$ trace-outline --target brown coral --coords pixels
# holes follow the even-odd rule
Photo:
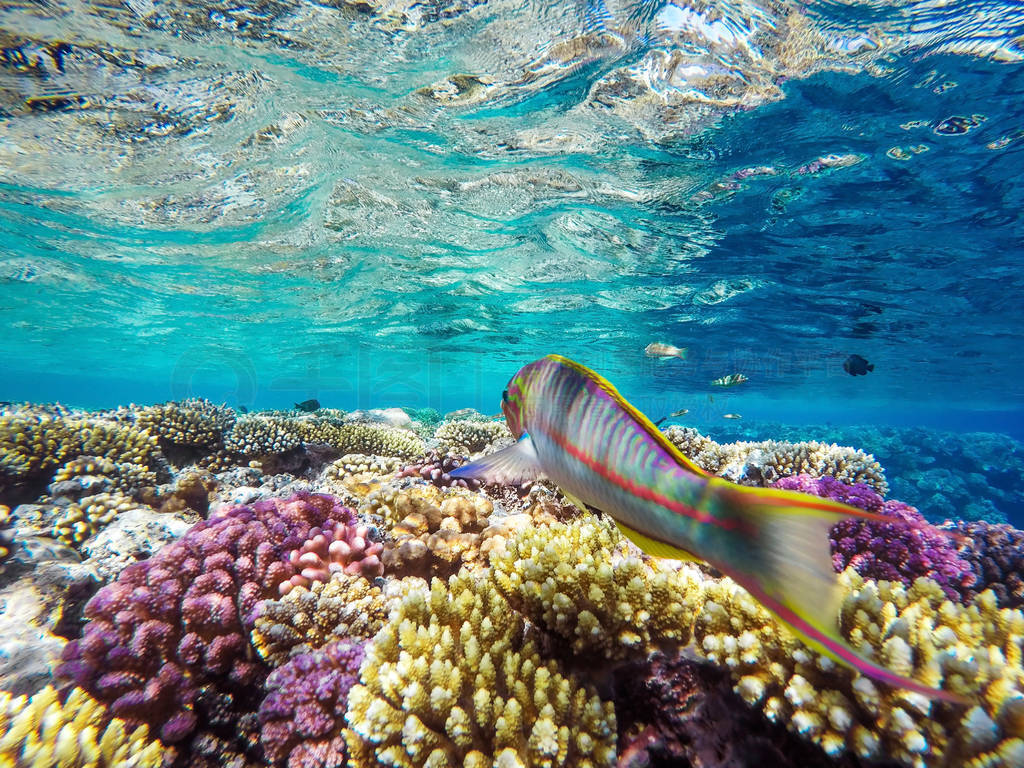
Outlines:
[[[482,533],[489,526],[493,505],[485,495],[449,489],[446,494],[433,486],[416,486],[394,494],[384,506],[388,519],[397,520],[391,530],[392,538],[386,542],[382,560],[389,573],[424,576],[452,574],[464,564],[478,564],[482,562],[481,553]]]
[[[402,585],[391,581],[386,591],[359,575],[346,573],[334,573],[328,582],[315,582],[308,588],[295,588],[280,599],[263,601],[251,635],[253,644],[261,656],[272,666],[279,666],[295,654],[308,652],[347,637],[371,638],[383,625],[387,619],[392,601],[402,594]]]

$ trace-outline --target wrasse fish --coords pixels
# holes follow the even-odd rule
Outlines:
[[[547,475],[571,501],[609,514],[627,537],[651,555],[676,559],[703,560],[732,578],[814,649],[872,678],[935,698],[962,703],[962,698],[897,674],[856,653],[838,634],[837,619],[842,593],[830,557],[829,530],[836,522],[850,517],[889,523],[889,518],[831,501],[790,491],[740,486],[705,472],[683,455],[646,417],[624,400],[610,383],[587,368],[561,356],[550,355],[523,367],[511,380],[502,397],[502,408],[517,443],[449,473],[454,477],[477,478],[489,483],[516,484]]]
[[[647,356],[654,357],[676,357],[681,360],[685,360],[687,352],[687,348],[681,348],[671,345],[659,342],[654,342],[645,347],[645,352]]]
[[[749,380],[744,374],[736,373],[713,380],[711,384],[715,386],[728,387],[737,385]]]

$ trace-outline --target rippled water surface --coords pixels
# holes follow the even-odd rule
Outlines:
[[[341,406],[397,404],[493,409],[504,381],[523,363],[553,350],[580,359],[612,378],[626,394],[656,409],[687,407],[706,420],[731,412],[789,420],[851,418],[872,408],[911,421],[924,410],[956,427],[1019,425],[1024,365],[1024,223],[1024,10],[1012,3],[522,3],[465,0],[324,2],[23,2],[0,4],[0,317],[3,327],[1,398],[62,399],[91,406],[201,394],[239,404],[271,406],[310,396]],[[649,360],[642,349],[655,339],[690,347],[689,362]],[[737,371],[750,377],[743,391],[707,401],[710,379]],[[840,366],[853,351],[877,365],[871,376],[850,378]]]

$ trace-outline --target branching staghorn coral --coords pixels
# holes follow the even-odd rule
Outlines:
[[[510,431],[503,421],[491,421],[476,419],[458,419],[443,422],[435,431],[434,437],[438,442],[441,452],[468,455],[484,452],[490,452],[511,443],[513,439]]]
[[[679,646],[689,642],[691,625],[702,604],[703,573],[688,564],[677,570],[669,570],[655,561],[645,561],[628,549],[625,540],[607,519],[588,516],[571,522],[521,530],[506,539],[505,547],[491,552],[492,577],[499,591],[530,620],[565,643],[578,657],[616,659],[635,657],[662,645]]]
[[[53,536],[68,546],[76,547],[108,525],[120,513],[143,506],[121,493],[101,493],[85,497],[77,502],[61,508],[53,526]]]
[[[934,700],[913,692],[882,686],[808,650],[743,590],[727,579],[706,582],[706,603],[695,623],[696,648],[714,662],[727,666],[736,681],[736,690],[749,704],[761,707],[766,715],[821,746],[831,756],[850,752],[864,759],[890,758],[918,768],[990,767],[1008,768],[1021,762],[1006,761],[1006,756],[1024,756],[1024,670],[1021,666],[1021,645],[1024,640],[1024,616],[1019,611],[999,610],[990,592],[968,607],[949,602],[937,583],[921,577],[908,589],[897,583],[865,581],[851,569],[841,576],[849,589],[841,611],[841,629],[852,645],[890,669],[975,700],[977,705],[967,708]]]
[[[53,477],[53,483],[60,483],[78,479],[93,478],[107,486],[106,490],[115,490],[130,494],[144,487],[154,487],[158,482],[156,473],[142,465],[124,462],[116,462],[103,457],[89,456],[80,456],[67,462],[57,470]]]
[[[117,463],[137,464],[157,473],[165,472],[165,461],[154,436],[135,426],[75,414],[65,415],[40,414],[28,409],[5,409],[0,412],[0,491],[25,483],[44,478],[49,470],[79,456],[101,457]]]
[[[235,412],[225,406],[218,406],[207,400],[199,398],[191,398],[185,400],[141,407],[136,410],[136,425],[157,436],[161,443],[196,447],[215,448],[222,445],[224,435],[232,429],[236,420]]]
[[[286,419],[261,415],[250,415],[236,421],[232,430],[225,435],[224,442],[227,451],[246,456],[257,456],[284,453],[299,447],[303,442],[294,425]]]
[[[702,469],[742,484],[768,486],[781,478],[802,474],[814,477],[831,476],[846,484],[865,483],[884,497],[888,488],[882,468],[872,455],[857,449],[814,441],[796,443],[772,441],[719,444],[690,428],[671,426],[665,430],[665,436]]]
[[[564,675],[555,661],[543,661],[520,615],[511,609],[490,581],[462,572],[446,582],[435,578],[429,587],[410,590],[368,648],[358,684],[349,694],[347,743],[353,768],[387,764],[397,768],[432,767],[536,766],[546,768],[570,765],[585,768],[614,765],[616,732],[614,707],[570,675]]]
[[[159,741],[149,739],[146,725],[132,730],[121,720],[112,717],[108,711],[79,687],[61,695],[50,685],[29,698],[13,696],[0,691],[0,764],[14,768],[49,765],[65,768],[157,768],[162,764],[165,748]]]

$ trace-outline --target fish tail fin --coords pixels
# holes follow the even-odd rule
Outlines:
[[[874,371],[875,367],[875,365],[873,364],[868,364],[866,367],[868,371]]]
[[[844,593],[832,564],[829,542],[830,528],[845,517],[891,522],[891,518],[867,512],[836,502],[796,492],[739,486],[715,477],[711,482],[710,500],[716,518],[728,526],[732,536],[739,537],[730,548],[732,562],[713,563],[747,590],[813,649],[867,676],[885,683],[951,702],[965,703],[962,697],[897,674],[863,656],[846,643],[839,633],[838,618]]]

